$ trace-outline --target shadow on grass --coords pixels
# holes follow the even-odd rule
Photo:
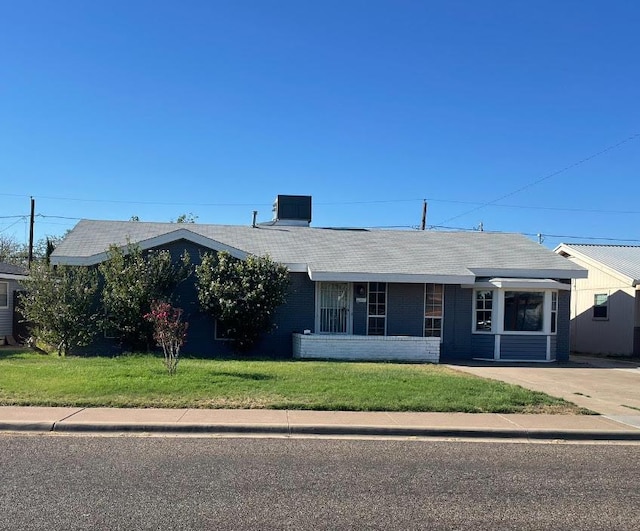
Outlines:
[[[26,354],[34,353],[34,351],[26,347],[0,346],[0,359],[7,359],[18,358]],[[45,357],[44,353],[42,357]]]
[[[267,375],[262,373],[240,372],[214,371],[216,370],[212,371],[212,375],[245,380],[260,381],[273,380],[277,378],[275,376]]]

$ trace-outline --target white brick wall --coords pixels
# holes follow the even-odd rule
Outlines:
[[[396,336],[373,336],[304,334],[293,334],[293,352],[294,358],[305,359],[332,359],[362,361],[406,361],[439,363],[440,351],[440,338],[431,338]]]

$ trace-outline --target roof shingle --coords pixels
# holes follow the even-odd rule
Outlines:
[[[397,275],[398,281],[406,275],[407,281],[422,282],[423,277],[454,277],[470,281],[474,276],[517,274],[521,276],[571,278],[582,275],[583,269],[522,235],[484,232],[452,232],[313,228],[277,225],[241,226],[81,220],[52,254],[52,263],[96,264],[105,258],[104,252],[111,245],[125,246],[129,242],[139,244],[142,248],[151,247],[157,238],[174,239],[196,237],[210,242],[212,249],[215,242],[247,254],[268,255],[276,261],[290,265],[304,266],[311,273],[326,273],[324,280],[343,274],[378,275]]]

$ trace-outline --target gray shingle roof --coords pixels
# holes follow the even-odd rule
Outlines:
[[[577,244],[572,243],[568,244],[561,244],[555,251],[570,254],[577,253],[592,260],[594,260],[626,277],[636,284],[640,284],[640,246],[617,245]]]
[[[581,268],[521,235],[503,233],[364,230],[334,229],[284,226],[280,225],[238,226],[82,220],[53,252],[52,263],[95,264],[105,259],[105,250],[112,244],[123,246],[129,241],[149,249],[184,238],[214,249],[227,249],[239,256],[245,254],[266,255],[289,266],[293,270],[308,271],[313,280],[379,280],[417,282],[470,282],[477,276],[517,276],[537,278],[571,278],[584,276]]]
[[[7,275],[18,275],[27,276],[28,272],[22,267],[11,264],[4,262],[0,262],[0,275],[4,274]]]

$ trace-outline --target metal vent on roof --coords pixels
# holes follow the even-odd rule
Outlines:
[[[311,196],[289,195],[278,195],[273,206],[273,220],[281,224],[308,226],[311,222],[312,200]]]

